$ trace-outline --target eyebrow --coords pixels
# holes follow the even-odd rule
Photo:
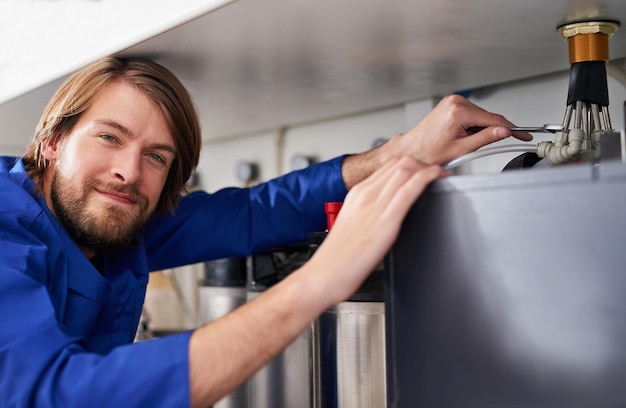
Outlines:
[[[123,134],[128,137],[132,137],[133,135],[129,129],[118,122],[112,120],[105,119],[101,120],[95,120],[96,123],[111,127],[117,130]],[[167,144],[152,144],[150,147],[154,149],[167,151],[173,153],[171,154],[176,155],[176,150],[171,146]]]

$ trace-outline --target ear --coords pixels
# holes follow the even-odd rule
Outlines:
[[[41,144],[41,153],[44,158],[49,161],[55,160],[58,156],[59,146],[59,141],[60,139],[57,134],[52,137],[43,140]]]

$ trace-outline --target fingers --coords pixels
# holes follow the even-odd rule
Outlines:
[[[325,289],[325,295],[336,301],[343,300],[356,289],[389,249],[397,237],[401,224],[409,209],[430,182],[442,174],[441,168],[435,165],[427,166],[410,157],[404,157],[399,159],[394,159],[350,190],[334,225],[324,242],[316,252],[311,261],[315,264],[318,278],[322,275],[327,277],[332,284]]]
[[[423,163],[436,164],[443,164],[476,150],[484,146],[501,140],[513,136],[522,141],[532,141],[532,136],[527,133],[512,133],[510,129],[514,125],[502,115],[492,113],[479,107],[460,95],[451,95],[442,99],[437,106],[412,129],[408,133],[392,139],[384,145],[382,157],[386,158],[410,155]],[[483,129],[472,134],[466,130],[473,127]]]
[[[397,171],[397,167],[408,166],[407,172],[408,170],[411,174],[414,172],[426,166],[425,164],[409,157],[401,157],[403,158],[390,159],[372,174],[364,180],[357,184],[354,188],[358,190],[371,189],[374,196],[381,194],[383,189],[395,188],[396,184],[402,182],[401,178],[396,177],[392,177],[393,173]],[[411,176],[407,174],[405,178]]]
[[[354,188],[350,197],[346,198],[346,204],[362,207],[368,207],[372,212],[372,216],[376,217],[380,214],[388,213],[383,222],[394,222],[399,224],[407,210],[431,181],[445,174],[439,165],[428,166],[408,156],[393,161],[376,172],[364,182]],[[371,219],[373,223],[381,222],[377,219]]]
[[[511,134],[509,128],[516,126],[502,115],[490,112],[474,104],[465,98],[459,95],[450,95],[441,101],[442,108],[453,112],[453,120],[458,121],[464,129],[475,127],[482,128],[490,131],[477,138],[487,144],[508,137],[512,135],[520,140],[529,141],[533,138],[529,133],[518,132]],[[483,132],[477,132],[476,134]]]
[[[491,127],[457,140],[456,151],[457,154],[455,158],[474,151],[489,144],[496,142],[511,136],[512,132],[508,128],[499,126]],[[526,133],[517,133],[512,135],[522,141],[528,141],[532,140],[532,136]]]
[[[531,134],[523,132],[513,132],[513,137],[517,138],[518,140],[527,141],[531,141],[533,140],[533,136]]]
[[[460,155],[468,153],[491,143],[510,137],[512,133],[508,127],[498,126],[493,126],[484,129],[476,133],[471,134],[458,140],[457,144],[459,147]]]
[[[418,199],[429,184],[435,180],[447,174],[439,165],[430,165],[422,168],[418,171],[414,173],[403,183],[395,191],[386,207],[385,211],[395,214],[402,221],[414,202]]]
[[[446,144],[439,147],[444,148],[441,158],[450,160],[478,149],[484,146],[512,136],[523,141],[529,141],[533,138],[531,134],[519,132],[512,133],[510,128],[515,126],[502,115],[492,113],[479,107],[463,97],[458,95],[452,95],[442,100],[438,108],[449,113],[443,118],[448,120],[448,128],[452,133]],[[473,133],[466,130],[471,128],[482,129]]]
[[[370,182],[378,184],[377,191],[377,195],[384,197],[392,194],[399,186],[403,184],[416,173],[427,167],[427,165],[408,156],[406,156],[390,162],[388,167],[382,168],[380,172],[376,172]]]

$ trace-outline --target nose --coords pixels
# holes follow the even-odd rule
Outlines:
[[[113,177],[121,181],[125,184],[133,184],[137,182],[141,179],[142,170],[141,169],[141,158],[139,153],[129,151],[123,153],[121,152],[117,155],[112,164],[111,170]]]

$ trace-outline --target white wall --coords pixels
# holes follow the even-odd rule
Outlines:
[[[287,171],[291,170],[290,163],[293,156],[298,154],[314,156],[319,161],[324,161],[345,153],[357,153],[370,149],[377,139],[388,138],[403,131],[404,111],[403,107],[383,110],[376,112],[343,118],[311,125],[292,128],[286,134],[283,162],[283,169]]]
[[[200,187],[212,192],[224,187],[243,185],[236,177],[235,166],[240,160],[258,163],[260,172],[259,181],[265,181],[291,170],[291,159],[298,154],[312,157],[317,161],[324,161],[345,153],[357,153],[371,148],[376,139],[389,137],[404,130],[404,107],[400,106],[396,108],[342,118],[249,136],[212,142],[205,142],[198,171]]]
[[[62,84],[60,80],[46,85],[35,91],[27,93],[7,103],[0,105],[0,124],[2,127],[2,135],[0,135],[0,155],[21,155],[34,134],[35,128],[48,101],[52,96],[57,88]]]
[[[263,181],[277,176],[276,166],[278,154],[278,131],[263,133],[247,137],[242,137],[216,142],[204,143],[198,168],[199,185],[202,189],[212,192],[224,187],[243,186],[242,182],[236,178],[236,164],[240,161],[246,161],[256,163],[260,171],[259,179]]]

